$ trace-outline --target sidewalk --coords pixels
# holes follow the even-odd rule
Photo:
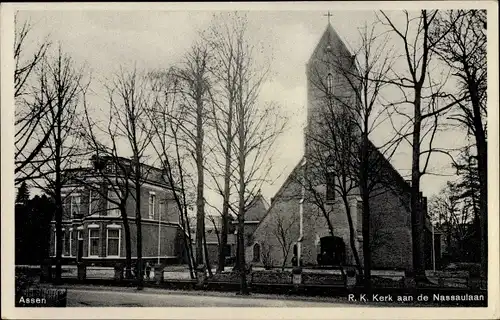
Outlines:
[[[86,285],[64,284],[63,287],[68,289],[68,291],[73,290],[102,291],[122,293],[128,292],[129,293],[136,293],[138,294],[143,293],[163,295],[175,295],[198,296],[223,297],[231,297],[249,299],[265,299],[284,300],[305,301],[316,302],[347,303],[347,297],[329,297],[307,296],[276,294],[252,293],[247,296],[241,296],[234,292],[221,291],[189,290],[176,290],[145,287],[140,291],[133,287],[116,287],[104,286]]]

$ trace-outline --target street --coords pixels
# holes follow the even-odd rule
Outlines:
[[[99,289],[87,288],[69,288],[68,290],[68,307],[178,307],[350,307],[348,306],[357,307],[364,305],[360,304],[347,303],[345,300],[330,298],[311,298],[303,299],[299,298],[295,299],[289,297],[258,294],[253,294],[246,297],[238,296],[234,293],[193,292],[162,290],[149,288],[145,288],[141,291],[137,291],[132,288],[122,288],[118,289],[110,288]]]

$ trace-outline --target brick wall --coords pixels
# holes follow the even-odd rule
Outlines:
[[[102,221],[91,220],[83,222],[83,229],[81,229],[83,240],[83,258],[89,257],[89,225],[99,226],[93,230],[99,230],[99,258],[107,258],[107,235],[108,225],[120,226],[120,257],[125,258],[126,254],[125,232],[121,220]],[[171,257],[180,255],[180,249],[178,245],[179,239],[178,226],[172,225],[162,224],[160,234],[161,251],[160,255]],[[142,222],[143,238],[142,244],[143,248],[142,252],[144,257],[158,257],[158,223]],[[82,224],[65,224],[63,234],[69,241],[70,228],[73,228],[72,237],[72,254],[71,258],[76,259],[78,242],[77,237],[77,229]],[[133,258],[137,257],[136,243],[137,237],[135,221],[129,221],[131,235],[131,253]],[[55,233],[53,225],[51,229],[50,252],[53,257],[55,255],[54,246]]]
[[[411,244],[411,231],[409,213],[397,196],[390,190],[372,199],[371,203],[372,239],[372,261],[374,268],[403,268],[408,269],[412,267]],[[250,263],[253,259],[253,245],[258,242],[261,246],[261,254],[266,248],[270,250],[274,265],[280,266],[283,262],[283,253],[278,239],[272,234],[273,222],[273,217],[280,214],[285,214],[292,218],[294,214],[299,214],[299,207],[298,194],[300,194],[300,184],[289,179],[275,198],[268,213],[254,233],[254,242],[247,245],[246,252],[246,258]],[[309,202],[304,203],[304,218],[303,222],[304,234],[302,245],[302,259],[304,264],[317,265],[317,256],[320,252],[319,239],[331,234],[324,216],[316,204]],[[355,262],[350,242],[350,232],[344,203],[338,198],[327,208],[333,212],[329,216],[334,231],[334,235],[343,239],[346,251],[346,263],[354,266]],[[361,208],[358,196],[353,195],[349,197],[349,201],[355,234],[355,244],[361,263],[363,263],[362,232],[362,217]],[[292,238],[299,238],[298,222],[291,230],[293,234]],[[290,250],[286,265],[291,265],[292,251]],[[253,263],[257,265],[263,265],[262,259]],[[317,189],[320,193],[322,189],[320,185]]]
[[[140,206],[141,216],[143,220],[149,220],[158,221],[158,216],[160,208],[160,201],[163,201],[162,208],[161,221],[165,221],[173,223],[179,223],[179,210],[177,205],[172,196],[171,192],[166,190],[161,190],[157,188],[152,188],[147,185],[141,186],[141,201]],[[134,217],[135,215],[135,202],[134,198],[135,194],[135,190],[131,190],[132,194],[133,194],[127,202],[127,211],[129,216]],[[155,204],[155,211],[152,219],[149,214],[149,202],[151,193],[154,193],[156,197]]]
[[[299,206],[299,197],[301,188],[300,184],[295,181],[292,176],[298,169],[295,169],[280,190],[272,202],[269,210],[255,230],[252,243],[247,243],[245,251],[246,261],[255,265],[262,266],[263,262],[262,256],[268,249],[272,258],[272,265],[279,266],[283,265],[284,257],[282,247],[279,240],[273,233],[276,227],[276,222],[275,217],[279,215],[290,220],[295,219],[298,222]],[[292,245],[298,239],[299,233],[299,227],[297,222],[290,229],[291,235],[289,241]],[[253,247],[256,242],[260,245],[261,258],[257,261],[253,261]],[[292,249],[289,249],[289,254],[285,263],[290,265],[293,254]]]

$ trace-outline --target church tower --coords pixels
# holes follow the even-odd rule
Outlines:
[[[355,182],[346,188],[353,176],[350,154],[356,146],[355,142],[359,132],[355,123],[358,112],[359,73],[356,67],[355,58],[329,22],[306,65],[307,87],[307,123],[304,140],[304,156],[274,196],[266,215],[261,219],[253,234],[253,240],[246,249],[247,258],[260,266],[270,262],[269,257],[278,265],[292,265],[294,257],[305,266],[317,265],[330,266],[362,266],[364,254],[363,223],[362,203]],[[373,268],[393,268],[410,269],[412,265],[410,214],[406,206],[407,190],[404,185],[404,180],[390,164],[384,162],[384,172],[394,176],[394,185],[370,199],[370,252]],[[290,221],[290,239],[294,248],[290,255],[283,254],[282,242],[274,236],[272,231],[276,226],[276,221]],[[268,249],[265,261],[259,256],[263,247]]]
[[[307,126],[305,132],[305,148],[306,158],[314,141],[323,136],[325,115],[332,110],[340,112],[347,107],[354,107],[356,99],[355,91],[352,89],[357,77],[355,76],[357,71],[355,64],[355,56],[353,56],[332,26],[329,21],[325,30],[306,65],[307,87]]]

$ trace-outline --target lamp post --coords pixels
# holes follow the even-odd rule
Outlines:
[[[299,238],[297,242],[297,266],[301,266],[302,243],[303,237],[303,209],[305,198],[305,171],[306,159],[304,156],[304,159],[302,163],[302,179],[301,198],[299,202]]]

